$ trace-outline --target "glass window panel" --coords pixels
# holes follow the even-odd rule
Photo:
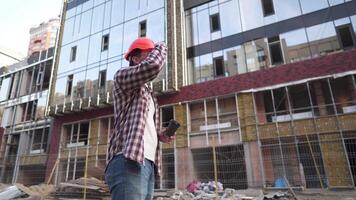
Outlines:
[[[76,7],[76,15],[80,15],[80,14],[82,11],[82,4],[78,4]]]
[[[81,16],[81,21],[79,33],[79,38],[82,38],[88,36],[90,33],[90,26],[87,25],[91,23],[92,12],[93,10],[91,9],[81,14],[82,18]]]
[[[148,11],[150,11],[158,9],[164,7],[164,0],[147,0],[148,2]]]
[[[43,119],[44,118],[45,110],[47,99],[47,91],[43,96],[38,99],[36,110],[36,120],[41,119]]]
[[[123,0],[113,0],[112,3],[111,21],[111,26],[114,26],[123,22],[124,13],[124,9],[125,1]]]
[[[98,91],[98,85],[99,71],[99,67],[96,67],[92,69],[88,69],[86,74],[85,87],[85,96],[87,97],[91,96],[92,97],[97,97]]]
[[[165,39],[165,31],[164,18],[165,20],[164,13],[164,9],[161,9],[149,14],[147,17],[147,37],[151,38],[154,42],[164,41]]]
[[[241,16],[242,22],[242,26],[244,31],[263,26],[264,25],[263,20],[263,15],[261,1],[259,0],[249,0],[247,1],[238,1],[240,2]]]
[[[200,70],[201,78],[197,80],[199,81],[197,82],[202,82],[213,79],[213,66],[212,59],[212,55],[211,53],[209,54],[205,54],[207,55],[200,56]]]
[[[187,47],[190,47],[198,44],[198,32],[197,19],[197,15],[198,14],[194,13],[190,15],[187,15],[186,18],[186,33],[187,43]]]
[[[85,66],[87,64],[88,54],[89,39],[88,37],[79,41],[78,43],[76,57],[75,68],[79,68]]]
[[[121,61],[117,61],[109,63],[107,68],[106,85],[107,91],[111,92],[114,85],[114,76],[117,71],[117,70],[121,68]]]
[[[58,78],[56,81],[55,91],[54,96],[54,104],[63,104],[64,100],[64,98],[66,90],[67,77],[65,76],[66,77]]]
[[[112,3],[113,2],[109,1],[105,3],[105,7],[104,22],[104,27],[102,28],[106,29],[110,27],[111,19],[111,11],[112,13],[111,7]]]
[[[10,88],[11,77],[7,77],[9,78],[4,78],[2,81],[0,93],[0,101],[2,101],[7,100],[10,89],[9,86]]]
[[[65,21],[65,24],[63,34],[62,44],[66,44],[72,41],[73,39],[74,23],[75,17],[68,19]]]
[[[138,19],[136,19],[129,21],[124,24],[124,40],[123,51],[126,52],[131,44],[138,36],[138,26],[139,22]]]
[[[139,12],[135,12],[138,10],[139,10],[139,0],[129,0],[131,1],[126,1],[125,12],[126,10],[125,15],[125,21],[130,20],[128,19],[132,19],[138,16]]]
[[[246,60],[247,68],[249,72],[254,71],[261,69],[266,68],[270,65],[270,62],[268,56],[268,45],[264,38],[256,40],[255,40],[244,44],[244,48],[246,55]]]
[[[94,6],[96,6],[105,2],[105,0],[94,0]]]
[[[307,59],[311,58],[310,57],[310,51],[305,30],[306,29],[299,29],[297,30],[291,31],[280,35],[280,40],[284,57],[286,63],[291,63]]]
[[[59,74],[60,74],[69,70],[73,68],[74,64],[72,61],[70,64],[70,55],[72,46],[70,45],[65,45],[67,46],[62,46],[61,50],[61,54],[59,62],[58,73]]]
[[[344,3],[344,0],[329,0],[330,7],[331,6],[332,6]]]
[[[313,1],[307,0],[300,0],[300,2],[303,14],[308,13],[318,10],[328,7],[328,3],[327,0],[311,0]]]
[[[211,40],[210,37],[210,30],[209,13],[207,9],[205,10],[203,10],[197,13],[197,17],[198,21],[197,26],[198,24],[198,40],[199,44],[206,43],[204,42],[208,42]]]
[[[87,72],[83,71],[81,72],[75,73],[73,76],[73,92],[72,99],[75,100],[84,97],[84,92],[85,74]]]
[[[237,74],[237,65],[238,65],[237,61],[237,57],[235,48],[231,48],[229,49],[225,49],[224,52],[224,56],[225,70],[227,75],[230,76],[236,74]]]
[[[66,11],[66,19],[68,19],[74,16],[75,16],[76,12],[76,8],[73,8]]]
[[[307,31],[310,46],[312,55],[312,57],[315,57],[320,55],[324,55],[326,54],[340,49],[340,44],[339,46],[338,40],[336,36],[336,32],[334,27],[333,22],[329,22],[322,24],[313,26],[306,29]]]
[[[83,4],[82,10],[85,11],[93,7],[93,1],[95,0],[89,0],[84,3]]]
[[[74,29],[73,40],[77,40],[79,37],[80,32],[81,18],[81,14],[79,14],[75,16],[75,22]]]
[[[91,36],[90,38],[89,53],[88,64],[96,63],[96,62],[100,61],[101,47],[102,34],[101,32]]]
[[[222,37],[224,37],[235,34],[241,32],[241,26],[240,13],[238,9],[238,2],[235,0],[221,4],[219,7],[220,11],[219,10],[220,17]],[[235,22],[232,26],[231,22]]]
[[[121,25],[117,26],[116,26],[112,28],[111,27],[110,34],[109,51],[109,58],[113,57],[117,57],[120,55],[122,55],[122,50],[123,40],[122,42],[123,36],[123,26]]]
[[[280,21],[294,17],[301,15],[301,11],[299,1],[297,0],[275,0],[273,1],[274,3],[275,9],[278,20],[279,21]]]
[[[356,36],[356,15],[354,15],[350,17],[353,29],[353,30]]]
[[[92,22],[91,27],[91,33],[93,34],[103,29],[104,12],[104,4],[101,5],[97,7],[94,7],[93,14]]]
[[[339,26],[347,24],[351,23],[350,22],[350,18],[349,17],[345,17],[345,18],[338,19],[334,21],[335,26]]]
[[[188,59],[188,70],[187,74],[188,80],[188,84],[192,84],[195,83],[198,78],[200,78],[200,74],[199,67],[196,66],[199,66],[199,58],[197,57],[193,58]]]

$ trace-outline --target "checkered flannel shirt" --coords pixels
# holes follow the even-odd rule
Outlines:
[[[107,166],[117,153],[122,153],[127,158],[142,164],[144,163],[144,143],[143,138],[148,110],[149,97],[152,96],[155,106],[155,115],[154,117],[157,134],[162,134],[160,127],[159,112],[157,100],[153,94],[153,91],[145,84],[156,78],[161,70],[166,58],[167,46],[163,43],[157,43],[152,51],[148,54],[147,58],[137,65],[119,69],[114,76],[114,86],[113,90],[115,122],[114,123],[114,129],[110,136],[109,145],[107,155]],[[157,146],[155,158],[156,171],[159,176],[161,170],[161,160],[159,148],[159,144]]]

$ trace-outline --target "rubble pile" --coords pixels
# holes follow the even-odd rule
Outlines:
[[[223,189],[223,185],[219,182],[216,183],[211,181],[206,183],[202,183],[197,181],[193,181],[193,182],[189,184],[185,190],[176,191],[172,190],[162,190],[155,192],[154,200],[214,200],[218,199],[223,200],[276,200],[274,199],[283,200],[296,200],[292,193],[285,191],[276,191],[270,192],[266,194],[261,190],[256,189],[238,190],[233,189],[229,188]]]

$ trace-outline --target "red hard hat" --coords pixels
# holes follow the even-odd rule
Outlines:
[[[150,39],[146,37],[140,37],[133,41],[133,42],[130,46],[127,52],[125,53],[124,58],[127,60],[129,60],[129,56],[132,51],[136,49],[144,50],[153,49],[154,47],[154,42]]]

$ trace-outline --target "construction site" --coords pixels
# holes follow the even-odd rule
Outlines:
[[[176,133],[175,140],[169,144],[161,144],[162,174],[155,182],[155,199],[331,199],[356,200],[356,1],[344,0],[287,0],[69,0],[64,0],[54,46],[43,49],[31,49],[29,55],[25,60],[10,66],[0,75],[0,171],[0,199],[110,199],[110,193],[105,181],[106,156],[109,140],[114,128],[114,114],[113,99],[114,75],[117,70],[128,65],[124,55],[130,44],[136,37],[148,37],[157,42],[166,42],[168,47],[167,61],[158,77],[150,83],[157,96],[160,108],[160,123],[164,128],[172,118],[182,124]]]

